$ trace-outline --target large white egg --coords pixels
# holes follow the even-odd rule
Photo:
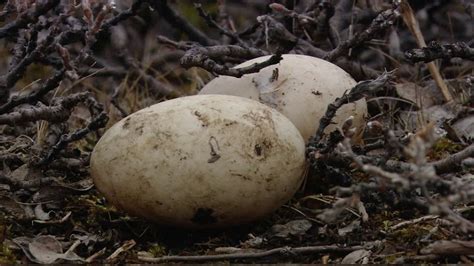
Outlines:
[[[356,81],[347,73],[337,66],[327,61],[306,55],[285,54],[279,64],[267,67],[256,73],[245,75],[240,78],[225,76],[219,76],[203,87],[199,94],[219,94],[240,96],[256,100],[276,109],[289,118],[298,129],[306,142],[315,133],[320,119],[325,113],[329,104],[337,98],[342,97],[345,91],[350,89],[356,85]],[[365,98],[353,103],[346,104],[338,110],[331,126],[326,129],[326,133],[334,131],[335,125],[339,125],[350,116],[354,116],[354,124],[361,133],[364,123],[364,116],[367,112],[367,108]],[[235,67],[237,68],[247,66],[267,60],[270,56],[264,56],[247,61]]]
[[[95,147],[91,159],[91,172],[95,185],[111,203],[133,215],[143,217],[162,224],[195,228],[209,228],[230,226],[250,222],[270,214],[291,198],[297,190],[302,180],[305,166],[305,143],[299,132],[287,118],[275,110],[255,101],[240,97],[221,95],[200,95],[180,98],[163,102],[141,110],[125,118],[107,130]]]

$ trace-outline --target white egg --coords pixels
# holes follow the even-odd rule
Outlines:
[[[297,190],[303,178],[305,166],[305,143],[299,132],[287,118],[275,110],[255,101],[240,97],[221,95],[200,95],[180,98],[163,102],[141,110],[125,118],[107,130],[95,147],[91,159],[91,174],[96,186],[112,204],[132,215],[143,217],[162,224],[194,228],[210,228],[231,226],[253,221],[270,214],[291,198]]]
[[[219,94],[239,96],[256,100],[276,109],[289,118],[298,129],[306,142],[315,133],[320,120],[327,110],[327,106],[337,98],[342,97],[345,91],[350,89],[356,85],[356,81],[347,73],[337,66],[327,61],[306,55],[285,54],[279,64],[267,67],[256,73],[245,75],[240,78],[225,76],[219,76],[203,87],[199,94]],[[354,116],[354,125],[358,130],[357,136],[362,131],[364,123],[364,116],[367,112],[367,108],[365,98],[353,103],[346,104],[338,110],[331,126],[326,129],[326,133],[333,131],[336,125],[341,125],[349,116]],[[235,67],[237,68],[247,66],[267,60],[270,56],[264,56],[247,61]]]

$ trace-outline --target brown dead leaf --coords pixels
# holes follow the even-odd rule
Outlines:
[[[430,87],[425,87],[419,86],[414,83],[409,82],[405,83],[395,84],[395,89],[399,97],[410,101],[416,104],[421,109],[427,108],[434,105],[438,105],[443,103],[442,96],[439,91],[435,90]]]

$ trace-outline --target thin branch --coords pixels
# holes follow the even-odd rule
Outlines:
[[[128,9],[119,13],[119,14],[107,20],[102,24],[100,29],[97,33],[97,38],[100,39],[101,35],[108,32],[111,27],[117,25],[118,23],[136,15],[142,5],[151,0],[135,0],[131,7]]]
[[[244,47],[247,47],[246,43],[240,39],[239,35],[236,33],[230,31],[218,24],[203,8],[201,4],[195,3],[194,5],[198,12],[201,17],[205,20],[208,25],[209,26],[217,29],[221,32],[220,33],[229,37],[235,42],[240,43],[238,44]]]
[[[365,81],[360,82],[347,93],[341,97],[336,99],[331,105],[330,103],[324,116],[320,119],[318,128],[314,136],[312,136],[308,144],[308,151],[313,152],[318,145],[324,135],[324,131],[328,125],[329,126],[337,111],[341,107],[345,104],[357,101],[358,100],[377,91],[385,86],[390,79],[393,72],[385,72],[375,80],[371,80]],[[311,161],[313,156],[310,156]]]
[[[405,23],[408,27],[415,39],[419,47],[422,48],[427,46],[424,37],[422,33],[418,22],[413,10],[407,0],[401,0],[401,13],[403,17]],[[438,68],[434,62],[428,62],[427,65],[428,69],[436,83],[440,89],[444,97],[446,102],[450,102],[453,101],[453,97],[442,77],[440,73]]]
[[[97,130],[104,127],[108,121],[108,117],[107,113],[103,110],[102,105],[98,104],[91,96],[88,99],[90,107],[89,107],[91,114],[91,120],[86,127],[77,130],[69,134],[65,134],[61,136],[59,141],[49,150],[46,156],[35,164],[39,166],[43,166],[47,164],[62,150],[67,147],[69,143],[79,140],[83,138],[88,134]],[[94,114],[99,113],[96,115]]]
[[[361,32],[356,34],[351,38],[341,43],[333,50],[326,55],[324,59],[330,61],[334,61],[341,56],[349,51],[350,48],[356,47],[370,40],[375,37],[379,33],[384,31],[388,28],[393,25],[400,15],[396,9],[389,9],[379,14],[372,22],[370,26],[365,30]]]
[[[454,172],[461,169],[462,161],[466,159],[474,156],[474,143],[462,150],[453,154],[452,153],[449,157],[436,161],[428,163],[435,168],[436,174],[440,175],[443,174]],[[410,163],[396,160],[383,160],[381,156],[374,157],[363,155],[356,155],[357,160],[359,160],[365,164],[371,164],[376,165],[381,167],[385,170],[400,173],[411,171],[415,171],[413,167]],[[322,160],[328,160],[333,161],[339,164],[344,163],[348,164],[345,160],[353,158],[341,153],[336,153],[327,155],[330,157],[323,157]]]
[[[312,253],[333,252],[344,253],[348,253],[355,250],[363,249],[365,246],[355,246],[343,247],[335,245],[327,245],[325,246],[315,246],[297,247],[293,248],[289,247],[282,247],[264,251],[260,251],[240,253],[226,254],[212,255],[190,256],[166,256],[155,258],[146,257],[140,256],[138,258],[139,260],[151,263],[170,262],[199,262],[208,261],[231,260],[236,260],[260,258],[275,255],[292,255]]]
[[[164,36],[160,35],[157,37],[158,42],[175,48],[186,51],[196,46],[194,45],[196,44],[192,43],[181,41],[178,42],[170,39]]]
[[[52,177],[46,177],[38,178],[30,180],[17,180],[17,179],[6,176],[0,174],[0,183],[5,184],[7,184],[15,188],[28,189],[26,190],[33,189],[37,189],[38,187],[50,185],[56,181],[56,179]]]
[[[264,15],[257,18],[257,20],[268,28],[268,38],[276,42],[282,46],[294,47],[293,50],[296,53],[303,54],[325,59],[329,53],[315,46],[306,40],[298,38],[286,29],[284,25],[268,15]],[[374,79],[379,76],[379,72],[371,68],[352,61],[334,58],[333,64],[334,63],[348,72],[356,78],[360,80],[363,79]]]
[[[15,65],[9,69],[8,73],[0,77],[0,90],[8,90],[14,86],[17,81],[21,79],[28,66],[35,62],[39,57],[47,48],[47,47],[51,42],[53,38],[47,38],[44,42],[35,48],[32,52],[27,55],[22,59]]]
[[[7,74],[0,76],[0,104],[4,104],[8,99],[10,95],[10,89],[15,85],[17,81],[21,79],[25,72],[28,66],[40,58],[42,54],[50,53],[50,47],[53,41],[54,41],[55,29],[52,28],[49,33],[39,45],[36,45],[36,35],[35,31],[38,30],[38,27],[33,27],[31,34],[31,38],[27,48],[25,52],[28,53],[20,60],[13,60],[14,63],[19,62],[17,64],[10,67]]]
[[[188,35],[191,40],[196,41],[203,45],[207,46],[212,45],[216,45],[218,41],[208,38],[203,32],[196,28],[185,19],[179,15],[176,11],[169,6],[167,0],[161,0],[157,1],[150,1],[149,4],[154,7],[161,16],[169,23],[177,29],[181,30]]]
[[[390,227],[390,230],[396,230],[403,227],[410,225],[419,223],[436,219],[438,219],[441,217],[438,215],[427,215],[418,218],[405,221],[399,223]],[[458,213],[460,213],[470,211],[474,209],[473,206],[468,206],[468,207],[456,209],[454,211]]]
[[[278,43],[281,48],[288,51],[292,49],[296,45],[300,45],[300,42],[304,42],[290,32],[286,28],[283,24],[279,22],[269,15],[263,15],[258,17],[257,16],[257,21],[266,28],[265,32],[266,32],[268,38]],[[309,47],[317,49],[317,48],[305,41],[305,42],[309,44]]]
[[[161,94],[167,96],[173,95],[175,96],[179,96],[180,92],[174,88],[170,86],[165,83],[161,82],[154,77],[147,73],[141,66],[139,62],[125,50],[124,50],[119,53],[119,57],[123,59],[123,62],[126,69],[129,69],[136,73],[147,86],[150,90],[156,94]]]
[[[40,89],[33,91],[26,95],[22,96],[14,96],[10,98],[8,102],[0,106],[0,114],[6,113],[15,107],[19,105],[29,103],[33,103],[37,101],[47,93],[52,90],[58,87],[63,78],[65,74],[65,69],[60,69],[62,70],[57,71],[54,76],[48,79]]]

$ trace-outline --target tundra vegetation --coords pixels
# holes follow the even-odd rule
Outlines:
[[[0,263],[143,263],[150,262],[322,263],[474,263],[474,143],[473,28],[474,4],[467,0],[274,0],[210,1],[136,0],[6,0],[0,4]],[[319,58],[339,66],[358,83],[330,102],[314,101],[315,105],[325,105],[321,119],[313,121],[316,129],[306,144],[307,176],[302,186],[292,199],[268,217],[246,225],[216,230],[191,230],[161,226],[118,210],[94,187],[89,170],[91,152],[106,129],[131,113],[160,102],[197,93],[216,76],[244,77],[278,65],[284,54],[299,54]],[[362,127],[349,116],[336,126],[331,122],[339,108],[364,99],[368,110]],[[261,56],[269,56],[257,64],[235,67],[244,62]],[[363,132],[355,142],[354,132]],[[279,71],[274,71],[272,79],[278,79]]]

